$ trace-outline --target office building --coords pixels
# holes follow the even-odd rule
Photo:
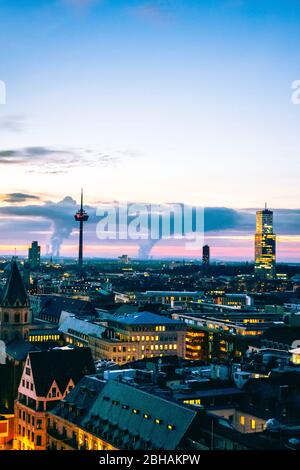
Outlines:
[[[272,279],[275,277],[276,255],[276,236],[273,231],[273,212],[266,208],[266,209],[257,211],[256,216],[255,252],[255,273],[258,278],[263,279]]]
[[[210,247],[208,245],[204,245],[202,251],[202,263],[203,267],[208,267],[210,264]]]
[[[119,365],[134,361],[152,357],[159,357],[167,355],[175,355],[181,357],[185,357],[185,337],[186,327],[183,322],[175,320],[148,312],[138,312],[122,316],[117,316],[108,320],[105,325],[100,325],[95,323],[84,321],[74,317],[69,317],[60,325],[59,330],[63,335],[66,343],[79,347],[85,346],[91,348],[92,354],[95,360],[105,359],[114,361]]]
[[[36,269],[40,267],[41,255],[41,248],[38,243],[37,241],[33,241],[28,251],[28,261],[31,269]]]

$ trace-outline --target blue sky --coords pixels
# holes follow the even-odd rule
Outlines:
[[[0,106],[0,166],[3,195],[18,192],[39,196],[39,204],[49,200],[57,202],[67,196],[77,198],[80,186],[85,185],[88,203],[95,205],[98,201],[129,200],[155,202],[179,201],[199,205],[242,209],[260,207],[267,200],[272,208],[298,209],[299,205],[299,141],[300,107],[291,104],[291,83],[300,78],[300,1],[248,0],[160,0],[156,1],[96,0],[41,0],[21,2],[17,0],[0,1],[0,79],[7,84],[7,104]],[[3,198],[0,209],[7,204]]]

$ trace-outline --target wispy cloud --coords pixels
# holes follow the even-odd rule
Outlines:
[[[89,149],[77,148],[58,148],[41,146],[43,147],[26,147],[18,149],[10,149],[0,151],[0,165],[15,165],[28,167],[28,171],[31,172],[51,174],[64,173],[70,169],[82,166],[89,167],[108,167],[117,164],[124,156],[119,151],[111,154],[103,153]],[[132,155],[124,153],[129,157]]]
[[[138,19],[142,20],[159,25],[160,25],[172,22],[174,19],[174,11],[172,3],[168,0],[157,0],[155,1],[150,1],[146,3],[136,5],[127,7],[127,12]]]
[[[83,12],[88,10],[88,9],[94,5],[99,4],[100,4],[104,1],[102,0],[61,0],[61,2],[67,6],[72,7],[75,11],[79,12]]]
[[[6,194],[0,195],[0,201],[11,204],[15,203],[19,203],[29,201],[36,201],[41,200],[39,196],[23,193],[9,193],[11,194]]]
[[[8,116],[4,116],[0,118],[0,132],[4,131],[13,132],[21,132],[24,130],[25,126],[25,116],[21,115],[10,115]]]

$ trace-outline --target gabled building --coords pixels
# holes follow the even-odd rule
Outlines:
[[[18,398],[15,403],[15,442],[14,447],[18,450],[45,450],[47,445],[46,438],[48,413],[60,400],[64,399],[79,381],[86,375],[95,373],[95,369],[90,350],[89,348],[71,349],[55,349],[43,352],[31,352],[28,354],[18,390]]]
[[[197,418],[197,411],[164,398],[147,392],[119,381],[110,380],[96,388],[96,384],[81,382],[49,415],[49,448],[55,450],[155,450],[162,449],[167,450],[186,449],[190,448]],[[94,394],[95,398],[86,400],[82,403],[81,396],[86,393]]]

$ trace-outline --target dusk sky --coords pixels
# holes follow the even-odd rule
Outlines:
[[[300,78],[300,0],[294,0],[53,0],[0,0],[0,80],[6,83],[6,104],[0,105],[0,254],[18,253],[24,255],[30,242],[36,239],[41,242],[44,253],[58,227],[65,226],[61,255],[76,255],[77,231],[72,215],[76,209],[81,187],[85,188],[86,202],[92,217],[86,235],[88,256],[117,256],[125,252],[135,257],[138,249],[131,244],[103,243],[96,239],[94,211],[100,202],[127,201],[154,203],[178,202],[207,208],[206,240],[212,247],[212,258],[227,260],[253,260],[254,211],[266,202],[274,210],[275,230],[278,234],[278,260],[300,262],[299,155],[300,106],[292,103],[292,83]],[[157,243],[152,256],[186,256],[180,242]]]

